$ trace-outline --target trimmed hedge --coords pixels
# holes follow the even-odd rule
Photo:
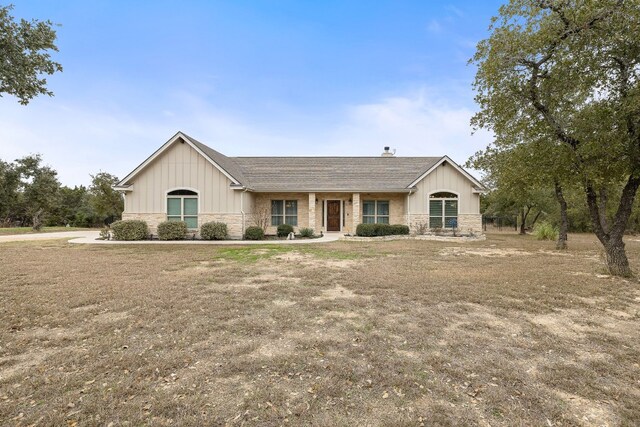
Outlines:
[[[310,238],[314,237],[314,230],[310,228],[304,227],[299,230],[299,233],[300,237]]]
[[[277,236],[280,237],[287,237],[290,233],[294,231],[294,227],[288,224],[279,224],[277,228]]]
[[[381,236],[394,235],[409,235],[409,227],[405,225],[399,224],[363,224],[358,225],[356,229],[356,236],[369,237]]]
[[[202,239],[209,240],[224,240],[228,238],[228,231],[227,224],[220,222],[207,222],[201,226],[200,231],[200,235]]]
[[[159,224],[157,228],[158,236],[159,240],[181,240],[185,239],[187,232],[188,228],[186,222],[182,221],[164,221]]]
[[[149,236],[149,232],[147,222],[140,220],[120,220],[111,224],[111,228],[114,240],[130,241],[137,240],[146,240]]]
[[[392,229],[392,235],[406,235],[410,234],[410,231],[409,226],[401,224],[393,224],[395,225],[391,225]]]
[[[253,226],[249,226],[245,231],[245,239],[248,240],[263,240],[264,238],[264,232],[262,228],[261,227]]]

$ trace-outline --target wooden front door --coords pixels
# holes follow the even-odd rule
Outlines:
[[[341,219],[341,200],[327,200],[327,231],[340,231]]]

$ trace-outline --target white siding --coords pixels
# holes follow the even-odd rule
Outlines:
[[[438,191],[449,191],[459,194],[459,214],[479,214],[479,194],[473,193],[474,188],[472,182],[448,163],[444,162],[417,184],[417,191],[409,197],[409,210],[411,214],[428,214],[428,200],[429,194]]]
[[[178,140],[133,179],[133,191],[126,194],[126,213],[166,213],[166,193],[171,190],[181,188],[193,189],[199,192],[199,213],[240,213],[240,191],[230,188],[231,181],[227,177],[189,145]]]

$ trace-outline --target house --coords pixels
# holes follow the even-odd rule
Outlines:
[[[397,157],[386,148],[382,156],[372,157],[228,157],[179,131],[114,187],[124,193],[125,205],[123,219],[145,219],[153,233],[159,223],[168,220],[184,220],[192,230],[209,221],[226,222],[231,238],[242,238],[246,227],[260,223],[267,224],[267,234],[275,234],[277,225],[287,223],[297,230],[305,226],[321,232],[355,233],[356,226],[361,223],[407,224],[414,231],[427,228],[449,228],[456,226],[462,232],[482,233],[479,195],[483,189],[482,184],[448,157]]]

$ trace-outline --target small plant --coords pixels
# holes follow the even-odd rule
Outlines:
[[[417,235],[424,235],[428,233],[429,231],[429,225],[427,221],[419,221],[414,224],[415,231]]]
[[[264,238],[264,232],[262,228],[258,226],[249,226],[245,231],[245,236],[244,236],[246,240],[263,240]]]
[[[294,227],[288,224],[279,224],[277,228],[277,236],[280,237],[286,237],[291,233],[294,231]]]
[[[202,239],[209,240],[224,240],[228,238],[228,231],[227,224],[220,222],[207,222],[201,226],[200,231],[200,235]]]
[[[299,230],[299,233],[301,237],[310,238],[314,237],[314,230],[310,228],[304,227]]]
[[[100,236],[99,239],[102,240],[110,240],[111,236],[110,235],[110,231],[109,227],[103,227],[100,232],[99,235]]]
[[[535,226],[533,232],[533,234],[537,240],[557,240],[559,232],[558,228],[554,226],[550,223],[546,221],[542,221]]]
[[[188,228],[186,222],[182,221],[164,221],[158,225],[157,230],[159,240],[183,240],[187,233]]]
[[[117,221],[111,224],[111,229],[115,240],[131,241],[138,240],[144,240],[148,238],[149,234],[147,223],[141,220],[120,220],[122,221]]]

